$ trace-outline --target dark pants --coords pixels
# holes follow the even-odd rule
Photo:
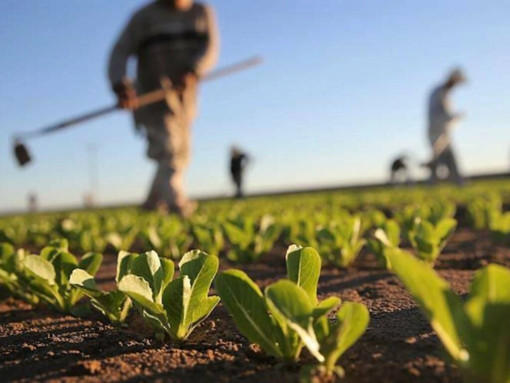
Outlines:
[[[240,172],[232,172],[231,175],[232,175],[232,179],[235,185],[236,189],[236,195],[235,193],[236,198],[241,198],[243,197],[242,186],[242,173]]]
[[[463,179],[459,172],[454,154],[452,149],[449,145],[443,152],[430,163],[430,168],[431,172],[430,181],[432,183],[437,183],[440,179],[438,175],[438,169],[441,167],[446,167],[448,170],[448,175],[447,180],[457,183],[459,185],[463,184]]]

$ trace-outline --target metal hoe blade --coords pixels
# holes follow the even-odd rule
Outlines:
[[[27,148],[23,143],[19,142],[15,142],[14,150],[14,154],[16,158],[18,165],[22,167],[26,165],[31,162],[31,157],[29,152]]]

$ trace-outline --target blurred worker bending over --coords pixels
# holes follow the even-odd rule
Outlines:
[[[429,99],[428,118],[429,121],[428,132],[429,141],[432,148],[432,160],[426,165],[430,168],[431,174],[430,179],[431,183],[436,183],[440,178],[440,172],[444,171],[448,172],[447,179],[460,185],[463,184],[463,179],[459,172],[455,156],[451,146],[451,132],[455,124],[462,118],[462,114],[452,112],[450,102],[450,95],[452,90],[457,86],[466,82],[466,78],[461,70],[457,69],[450,73],[446,81],[434,89]]]
[[[212,9],[208,6],[196,3],[192,0],[157,0],[150,3],[135,13],[121,34],[112,51],[109,63],[109,77],[113,90],[117,94],[120,107],[135,109],[137,105],[137,95],[149,92],[164,87],[167,91],[166,101],[161,102],[135,110],[134,115],[137,130],[145,132],[148,142],[147,156],[157,162],[157,171],[148,196],[143,207],[151,210],[160,209],[188,216],[194,211],[195,204],[188,200],[183,190],[183,176],[190,160],[191,134],[191,126],[196,113],[197,81],[215,65],[218,53],[218,36],[215,17]],[[126,76],[128,60],[132,57],[137,58],[137,76],[134,82]]]

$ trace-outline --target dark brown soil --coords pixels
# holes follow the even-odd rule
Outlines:
[[[128,329],[117,330],[105,322],[100,315],[93,312],[85,319],[58,314],[45,307],[32,308],[23,302],[10,298],[0,300],[0,381],[32,381],[99,382],[122,381],[215,382],[297,382],[301,365],[285,365],[265,356],[257,347],[249,344],[236,330],[227,313],[221,305],[195,333],[187,344],[179,346],[154,340],[135,314],[130,315]],[[353,268],[343,271],[327,267],[323,269],[319,290],[321,299],[334,294],[345,300],[364,302],[371,312],[371,321],[367,332],[355,346],[348,351],[340,361],[347,374],[346,382],[460,382],[460,374],[456,367],[447,362],[440,343],[408,294],[394,276],[378,267],[371,255],[362,252]],[[510,249],[493,244],[487,234],[461,229],[453,237],[437,265],[440,274],[449,281],[458,294],[466,294],[474,270],[493,261],[510,267]],[[242,267],[259,285],[264,286],[286,275],[282,257],[278,252],[259,264]],[[107,256],[97,278],[105,288],[113,286],[116,256]],[[303,363],[312,362],[305,353]]]

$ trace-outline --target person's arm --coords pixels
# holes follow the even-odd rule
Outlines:
[[[207,38],[203,50],[201,51],[194,68],[195,74],[199,77],[201,77],[208,73],[215,65],[218,59],[219,51],[219,35],[215,13],[211,6],[205,6],[207,29]]]
[[[134,16],[124,29],[115,44],[111,53],[108,66],[108,77],[112,88],[118,98],[120,107],[125,108],[132,108],[136,107],[136,92],[130,79],[126,76],[128,60],[136,52],[137,42],[136,19]]]

